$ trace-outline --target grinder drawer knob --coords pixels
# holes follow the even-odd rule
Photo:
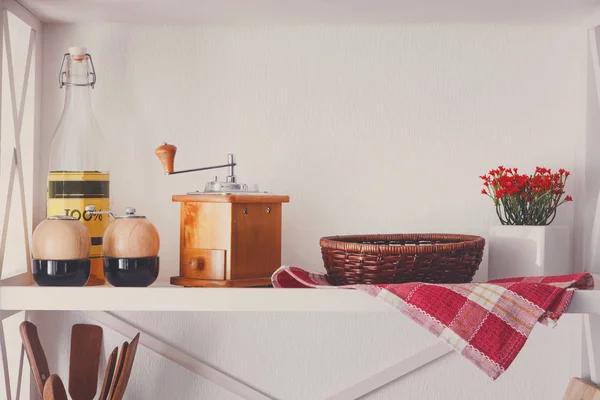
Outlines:
[[[201,259],[193,258],[191,260],[190,258],[189,265],[191,270],[202,269],[203,267],[203,262]]]

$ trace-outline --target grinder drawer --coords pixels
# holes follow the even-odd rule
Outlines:
[[[181,277],[199,279],[224,280],[226,275],[226,251],[218,249],[193,249],[182,249],[180,257],[180,273]]]

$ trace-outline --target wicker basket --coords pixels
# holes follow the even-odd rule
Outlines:
[[[462,283],[471,282],[482,259],[485,239],[477,236],[454,234],[391,234],[389,235],[358,235],[325,237],[320,240],[323,260],[331,283],[335,285],[360,284],[375,284],[413,282],[446,283]]]

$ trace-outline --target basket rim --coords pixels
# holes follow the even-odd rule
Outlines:
[[[485,245],[485,239],[481,236],[461,234],[417,233],[403,234],[380,234],[346,235],[328,236],[320,239],[320,244],[322,251],[331,250],[341,250],[346,252],[361,253],[369,253],[385,255],[413,255],[427,253],[450,253],[458,250],[483,249]],[[388,240],[443,240],[448,243],[414,246],[396,245],[394,246],[386,245],[357,243],[347,240],[367,240],[371,241]]]

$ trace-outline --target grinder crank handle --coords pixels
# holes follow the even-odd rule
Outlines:
[[[155,151],[155,153],[159,159],[163,167],[166,175],[170,174],[174,172],[174,161],[177,149],[177,147],[173,145],[163,142]]]
[[[191,172],[224,168],[229,168],[229,172],[227,178],[227,182],[236,182],[236,177],[234,172],[234,168],[237,164],[235,161],[235,157],[233,153],[227,154],[227,164],[216,165],[212,166],[184,170],[174,171],[174,163],[177,147],[173,145],[163,142],[155,151],[155,153],[161,162],[166,175],[170,175]]]

